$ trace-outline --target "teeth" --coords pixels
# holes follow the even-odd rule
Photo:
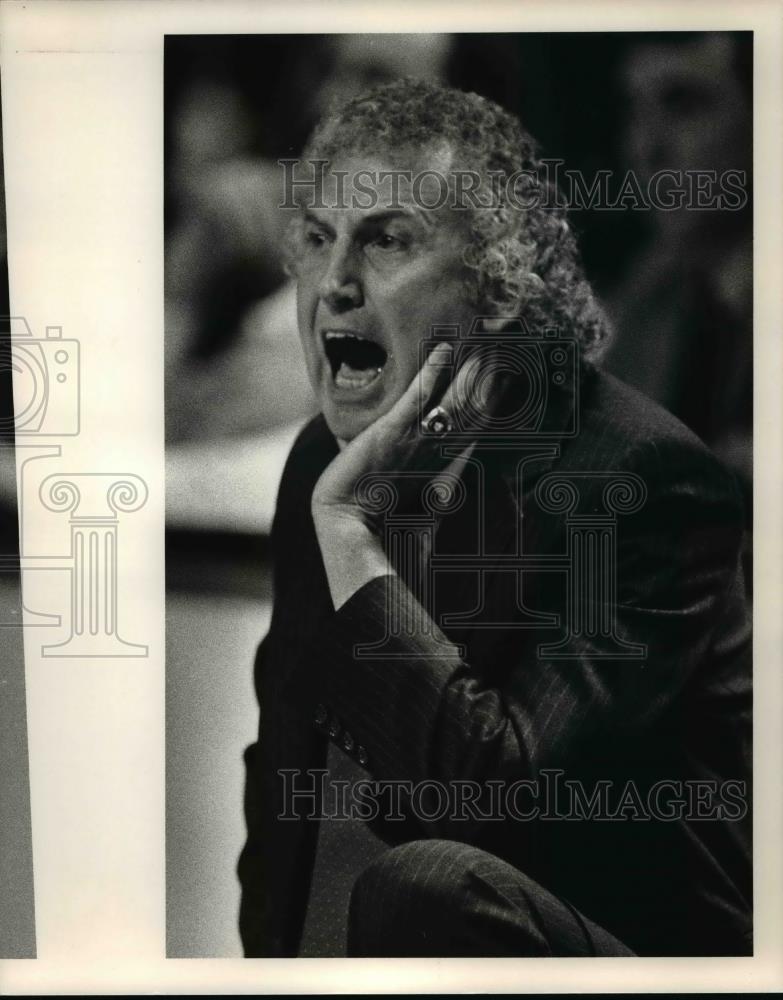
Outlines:
[[[331,331],[327,331],[325,334],[325,340],[345,339],[349,338],[361,340],[367,339],[357,335],[343,332]]]

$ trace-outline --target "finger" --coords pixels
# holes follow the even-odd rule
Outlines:
[[[451,372],[452,346],[446,342],[440,342],[430,353],[422,367],[403,394],[387,415],[390,423],[404,430],[420,418],[421,414],[429,405],[444,374]]]
[[[439,384],[443,381],[444,375],[450,378],[453,374],[452,364],[453,352],[452,344],[445,342],[440,342],[430,353],[413,384],[418,384],[418,389],[416,401],[416,415],[420,414],[431,405]]]
[[[460,414],[462,427],[467,430],[475,427],[480,430],[491,417],[498,402],[501,378],[495,350],[491,349],[476,350],[460,367],[456,376],[444,394],[440,405],[454,418],[456,414]]]

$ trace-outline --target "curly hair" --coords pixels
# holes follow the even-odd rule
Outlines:
[[[377,87],[330,111],[313,132],[304,151],[304,159],[330,161],[348,153],[369,154],[390,151],[448,148],[453,152],[452,165],[475,171],[493,190],[491,201],[470,208],[470,239],[462,254],[468,272],[469,294],[479,312],[493,316],[522,318],[531,332],[557,328],[578,339],[583,360],[596,360],[609,334],[609,322],[584,273],[577,244],[561,203],[543,168],[537,144],[514,116],[484,97],[423,80],[404,78]],[[535,179],[544,195],[523,207],[508,198],[509,181],[520,174]]]

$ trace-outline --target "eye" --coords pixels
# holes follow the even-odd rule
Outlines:
[[[312,249],[319,249],[326,245],[328,238],[327,233],[323,230],[317,227],[310,225],[305,228],[304,237],[305,246]]]
[[[368,245],[373,248],[385,252],[397,252],[407,249],[408,242],[404,237],[385,232],[379,232],[368,241]]]

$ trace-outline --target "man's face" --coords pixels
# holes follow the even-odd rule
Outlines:
[[[419,346],[422,339],[430,336],[433,324],[460,324],[467,329],[475,313],[467,300],[462,252],[468,241],[468,213],[447,207],[431,211],[415,203],[434,204],[437,200],[437,183],[423,185],[416,199],[411,185],[401,182],[398,196],[394,198],[389,180],[373,183],[384,170],[411,170],[413,178],[424,169],[437,170],[447,177],[451,156],[446,152],[378,158],[351,156],[330,165],[330,171],[346,171],[343,204],[349,207],[337,207],[334,188],[327,187],[323,202],[328,208],[308,208],[305,213],[297,295],[298,320],[309,376],[328,426],[337,438],[348,442],[392,407],[419,371]],[[354,207],[354,194],[361,205],[374,202],[369,208]]]

